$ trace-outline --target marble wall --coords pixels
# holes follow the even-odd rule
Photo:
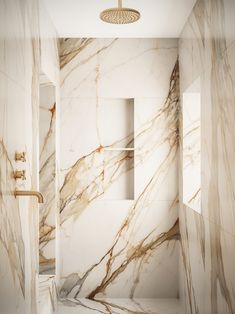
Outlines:
[[[58,313],[57,304],[57,293],[55,280],[55,276],[53,275],[40,275],[39,278],[39,314],[51,314]]]
[[[183,173],[183,203],[200,213],[201,211],[201,100],[200,79],[197,79],[191,84],[183,94],[181,102],[182,104],[182,142],[183,154],[182,158],[183,164],[182,163]]]
[[[56,87],[49,82],[40,84],[40,92],[39,129],[39,158],[40,162],[39,185],[40,192],[44,195],[45,199],[44,205],[40,212],[39,241],[40,274],[46,273],[55,274],[55,239],[56,217],[56,209],[57,205],[56,198],[56,94],[55,96]],[[48,233],[53,233],[49,238]]]
[[[0,19],[1,23],[0,46],[0,52],[1,116],[1,134],[1,210],[0,219],[1,223],[0,240],[1,249],[0,260],[0,301],[2,313],[36,313],[36,273],[38,260],[36,252],[37,244],[37,217],[38,207],[36,202],[33,198],[16,199],[13,193],[15,189],[37,189],[37,183],[35,179],[35,171],[37,151],[32,142],[33,135],[30,131],[37,120],[39,66],[40,62],[39,47],[39,33],[37,1],[1,1]],[[17,169],[26,169],[26,180],[16,182],[12,172]],[[14,156],[16,151],[21,152],[26,151],[26,163],[15,163]]]
[[[61,130],[60,153],[61,163],[60,184],[60,298],[88,298],[93,300],[99,298],[178,297],[178,174],[178,114],[179,96],[178,41],[173,39],[61,39],[60,44],[61,84]],[[125,110],[125,102],[130,108]]]
[[[58,219],[58,181],[57,170],[59,167],[59,154],[57,149],[59,138],[59,133],[58,129],[59,121],[60,86],[59,79],[60,75],[59,66],[58,43],[57,36],[53,25],[46,12],[42,2],[40,2],[40,42],[41,58],[40,81],[40,87],[39,134],[39,157],[40,181],[39,186],[41,191],[45,197],[45,203],[39,215],[39,247],[40,269],[40,274],[48,274],[55,275],[56,261],[56,227]]]
[[[0,0],[0,7],[0,177],[0,297],[0,313],[5,314],[32,314],[37,313],[38,275],[38,237],[39,225],[38,214],[41,208],[34,197],[14,198],[14,189],[29,190],[38,190],[39,172],[38,156],[39,118],[39,89],[40,67],[42,52],[40,39],[42,39],[40,28],[39,5],[37,0],[10,1]],[[26,180],[15,180],[13,176],[14,170],[26,170]],[[15,151],[26,152],[26,162],[14,162]]]
[[[235,24],[234,20],[235,12],[235,2],[231,0],[198,0],[181,35],[179,43],[179,51],[181,98],[189,86],[196,80],[200,79],[201,105],[201,215],[183,204],[182,179],[180,185],[180,220],[181,242],[181,261],[180,265],[181,281],[181,296],[186,313],[218,314],[217,313],[230,314],[235,313],[235,276],[234,272],[235,252],[235,201],[234,197],[235,185],[234,175],[235,171],[235,152],[234,148],[235,136],[235,95],[234,91],[235,77]]]

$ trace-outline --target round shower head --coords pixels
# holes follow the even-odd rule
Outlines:
[[[117,8],[111,8],[103,11],[100,15],[101,20],[102,20],[105,22],[113,24],[126,24],[136,22],[140,17],[140,13],[136,10],[130,8],[126,8],[122,7],[122,0],[119,0],[118,2],[119,4]]]

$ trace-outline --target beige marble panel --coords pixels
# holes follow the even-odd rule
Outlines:
[[[125,40],[121,39],[63,39],[61,43],[61,86],[62,90],[61,119],[61,182],[60,197],[61,247],[60,298],[88,297],[93,300],[102,296],[119,297],[178,297],[178,276],[177,272],[178,258],[178,188],[177,184],[179,77],[176,40],[140,39]],[[134,99],[133,114],[130,119],[130,125],[126,128],[121,107],[114,112],[111,105],[122,103],[116,99]],[[127,174],[134,177],[134,195],[123,196],[123,187]],[[134,152],[118,150],[125,147],[134,148]]]
[[[50,85],[53,90],[51,95],[43,95],[43,91],[40,95],[40,105],[42,105],[40,109],[40,137],[39,135],[40,149],[39,155],[40,161],[40,191],[45,195],[46,202],[40,213],[40,232],[39,246],[40,266],[40,273],[55,274],[56,260],[56,225],[58,222],[58,178],[57,171],[59,167],[59,152],[57,148],[59,140],[59,132],[58,128],[59,122],[60,93],[59,82],[59,66],[58,43],[57,34],[53,24],[44,7],[43,1],[39,1],[39,8],[40,42],[40,86]]]
[[[38,190],[38,176],[39,170],[38,159],[38,129],[40,56],[39,35],[39,13],[37,0],[11,1],[0,1],[0,88],[1,92],[0,101],[0,108],[1,178],[1,184],[0,219],[1,223],[0,234],[1,251],[0,258],[0,312],[12,314],[37,314],[37,279],[39,262],[38,257],[38,216],[39,208],[36,199],[24,197],[16,199],[13,195],[15,188],[21,189]],[[16,183],[12,172],[16,170],[26,170],[26,178],[24,182],[19,179]],[[15,151],[26,152],[26,162],[14,162]]]
[[[227,34],[228,25],[235,27],[235,23],[231,16],[231,10],[235,15],[235,7],[233,1],[216,1],[216,7],[210,2],[207,3],[206,9],[210,17],[206,22],[206,32],[207,36],[205,54],[206,70],[205,79],[206,85],[205,96],[204,120],[205,144],[205,162],[204,169],[205,174],[204,195],[203,194],[205,207],[203,213],[205,217],[222,227],[226,231],[235,235],[235,213],[234,209],[235,203],[234,199],[235,187],[235,151],[233,144],[235,140],[235,112],[234,101],[235,97],[234,86],[235,82],[234,45],[231,44],[232,34],[235,41],[235,32]]]
[[[57,204],[56,199],[57,186],[56,175],[56,87],[51,84],[40,85],[39,134],[39,149],[40,153],[39,157],[40,161],[39,184],[40,192],[44,195],[45,201],[43,206],[40,211],[39,216],[40,223],[39,224],[39,247],[40,269],[40,273],[55,274],[55,259],[56,255],[55,248],[55,236]]]
[[[181,242],[180,249],[180,282],[181,288],[180,299],[184,309],[183,313],[187,314],[190,313],[204,313],[206,287],[205,289],[206,275],[205,263],[206,255],[205,223],[202,216],[187,206],[182,206],[179,217],[180,223]]]
[[[204,314],[235,313],[234,300],[235,281],[232,266],[234,262],[234,225],[235,221],[234,182],[235,165],[234,136],[235,132],[234,81],[235,68],[234,59],[234,25],[235,3],[229,0],[211,0],[203,1],[199,0],[196,5],[185,27],[180,40],[180,69],[181,95],[196,77],[200,77],[201,83],[202,115],[201,124],[202,140],[202,150],[201,155],[202,167],[201,171],[202,179],[202,215],[194,214],[191,209],[181,204],[180,215],[181,245],[180,279],[181,285],[181,294],[185,313],[200,313]],[[182,181],[180,181],[180,203],[182,199]],[[197,35],[200,28],[202,36]],[[187,47],[195,47],[192,50]],[[199,16],[198,12],[203,12]],[[193,46],[192,43],[198,43]],[[185,34],[189,34],[188,38]]]
[[[87,314],[91,312],[91,311],[95,313],[112,314],[118,313],[123,314],[127,313],[150,314],[159,314],[157,313],[166,314],[182,314],[180,304],[178,299],[132,299],[134,300],[126,299],[106,299],[94,301],[85,299],[74,300],[68,299],[59,305],[59,314],[74,314],[78,312],[83,314]]]
[[[79,40],[74,38],[61,40],[61,65],[62,69],[61,74],[61,78],[62,98],[67,97],[95,97],[97,96],[105,98],[125,98],[148,97],[161,97],[163,100],[167,95],[169,83],[169,78],[175,63],[175,57],[177,53],[177,39],[95,39]],[[153,71],[153,69],[158,69],[158,71]]]

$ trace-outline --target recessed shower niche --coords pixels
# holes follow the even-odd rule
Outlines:
[[[134,99],[123,99],[99,99],[99,109],[97,113],[97,117],[99,122],[98,135],[103,147],[103,160],[104,166],[103,181],[104,199],[109,200],[134,200]]]

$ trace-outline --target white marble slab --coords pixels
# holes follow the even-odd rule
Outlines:
[[[177,48],[177,40],[145,39],[70,39],[61,41],[61,143],[60,148],[61,158],[60,220],[61,224],[60,297],[88,297],[93,298],[107,296],[114,298],[143,297],[176,297],[178,292],[177,260],[178,248],[177,168],[178,154],[178,108],[179,98]],[[135,149],[132,151],[120,150],[127,148]],[[131,99],[131,104],[124,99]]]
[[[183,117],[183,186],[183,201],[186,205],[201,214],[201,81],[199,77],[197,80],[193,82],[183,94],[182,105]]]
[[[195,213],[188,207],[181,205],[180,213],[181,245],[181,296],[184,306],[184,313],[203,313],[214,314],[235,312],[234,295],[235,286],[234,273],[231,269],[234,262],[235,217],[234,212],[235,205],[234,200],[234,175],[235,171],[234,130],[235,107],[234,81],[235,70],[234,57],[234,45],[235,33],[234,20],[235,8],[234,1],[226,0],[219,1],[215,0],[201,1],[199,0],[196,5],[185,27],[180,40],[180,68],[181,96],[198,76],[201,80],[201,164],[202,168],[201,177],[201,193],[202,215]],[[180,202],[183,198],[181,178],[180,185]],[[196,177],[192,176],[191,183],[196,184]],[[182,153],[181,158],[181,173],[184,169],[182,165],[183,157]],[[181,129],[181,137],[183,133]]]
[[[132,299],[134,300],[126,299],[106,299],[94,301],[83,299],[76,300],[72,300],[68,299],[59,305],[59,309],[58,314],[67,314],[80,313],[84,314],[93,312],[106,314],[107,313],[118,313],[122,314],[127,313],[133,313],[146,314],[148,313],[153,314],[157,313],[166,314],[181,314],[181,309],[179,300],[175,299]]]

